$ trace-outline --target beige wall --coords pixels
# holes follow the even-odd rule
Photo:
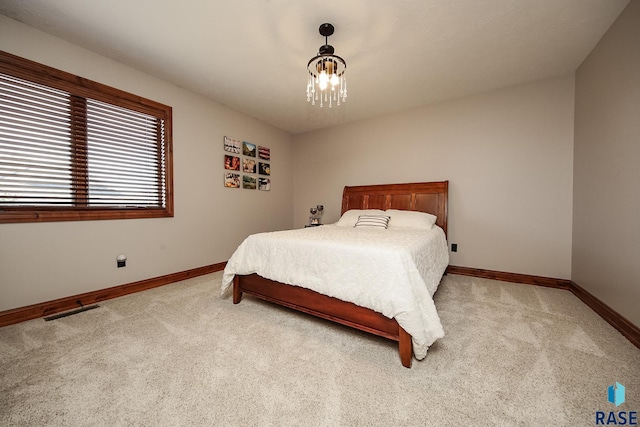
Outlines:
[[[123,65],[45,34],[0,15],[0,49],[36,61],[173,106],[175,218],[23,224],[0,224],[0,311],[204,266],[227,260],[240,242],[250,233],[267,230],[291,228],[293,223],[292,210],[291,136],[285,132]],[[222,142],[225,134],[270,147],[272,156],[272,190],[268,192],[223,188],[223,153]],[[117,270],[115,257],[121,253],[128,255],[128,266]]]
[[[0,16],[0,49],[162,102],[174,107],[175,218],[31,224],[0,224],[0,311],[224,261],[246,235],[259,231],[301,227],[307,220],[309,206],[325,204],[324,223],[338,219],[343,185],[442,180],[450,180],[449,241],[459,244],[459,252],[451,254],[451,264],[573,280],[638,325],[640,317],[634,303],[640,295],[638,262],[640,230],[634,222],[639,206],[640,175],[635,164],[639,156],[637,113],[639,108],[639,2],[633,1],[574,76],[558,77],[428,106],[402,113],[305,134],[291,135],[155,78]],[[272,147],[272,192],[223,189],[222,138],[226,134]],[[126,269],[115,269],[115,255],[126,252],[129,259]],[[574,82],[575,86],[575,150],[574,145]]]
[[[450,254],[452,265],[569,279],[571,274],[572,183],[574,76],[563,76],[425,107],[394,115],[294,136],[294,218],[296,226],[302,226],[307,220],[309,207],[322,203],[327,209],[322,221],[329,223],[338,219],[343,185],[350,185],[450,180],[449,219],[449,242],[458,243],[458,252]]]
[[[576,72],[576,104],[572,280],[635,324],[640,326],[640,176],[640,42],[640,1],[632,0],[627,7]]]

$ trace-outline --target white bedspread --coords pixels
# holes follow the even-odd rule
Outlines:
[[[435,225],[430,231],[418,230],[355,228],[324,225],[324,226],[251,235],[239,246],[226,265],[223,276],[221,294],[225,294],[232,285],[234,276],[256,273],[263,277],[280,282],[299,286],[371,309],[397,321],[412,336],[414,356],[418,359],[425,358],[429,345],[445,335],[432,298],[449,262],[448,247],[443,230]]]

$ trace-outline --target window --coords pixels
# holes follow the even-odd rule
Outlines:
[[[166,217],[173,216],[172,165],[172,108],[164,105],[0,51],[0,223]]]

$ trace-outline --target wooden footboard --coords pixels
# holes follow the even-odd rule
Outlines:
[[[233,303],[237,304],[241,301],[243,293],[322,318],[398,342],[400,357],[403,366],[410,368],[412,360],[412,344],[411,337],[394,319],[390,319],[375,311],[347,302],[330,297],[305,288],[285,284],[267,279],[255,274],[242,276],[237,274],[234,279],[233,290]]]

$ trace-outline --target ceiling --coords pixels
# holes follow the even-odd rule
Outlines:
[[[0,13],[36,28],[197,93],[291,133],[299,133],[392,113],[440,101],[571,72],[576,69],[625,7],[628,0],[193,0],[0,0]],[[324,42],[317,29],[324,21],[334,24],[336,33],[328,39],[337,54],[346,60],[349,95],[346,103],[331,109],[306,102],[306,64]]]

